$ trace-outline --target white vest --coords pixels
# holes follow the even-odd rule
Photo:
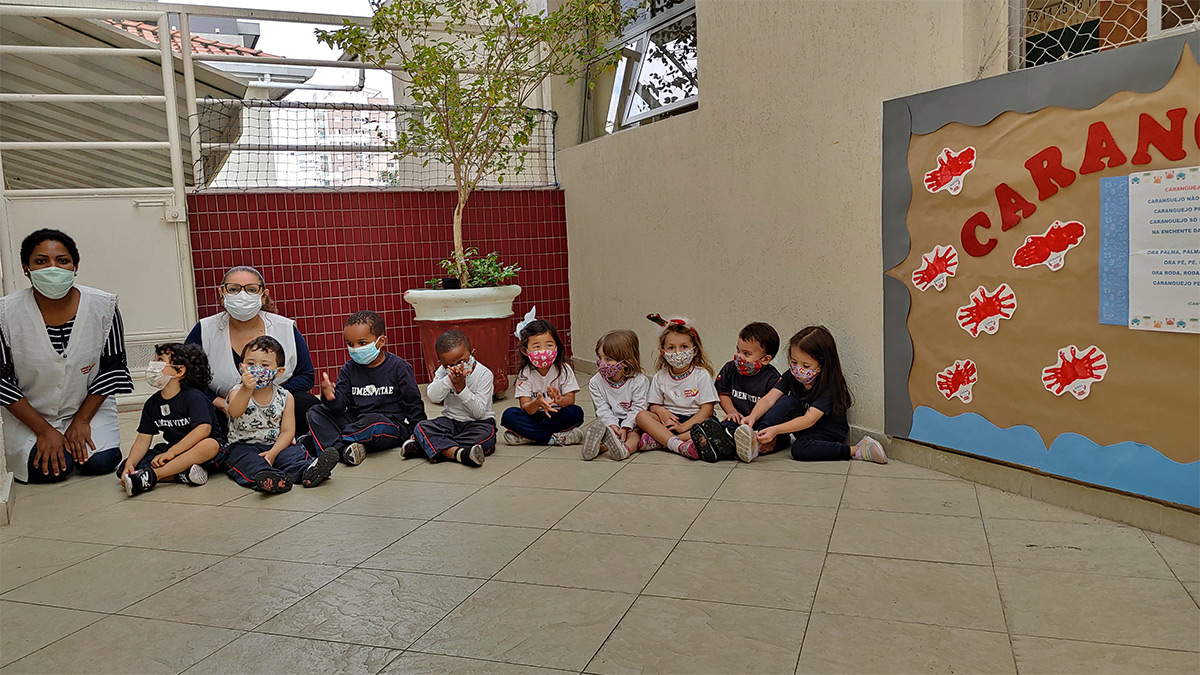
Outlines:
[[[99,374],[99,358],[111,331],[117,300],[116,295],[84,286],[76,285],[81,295],[79,305],[66,350],[61,356],[51,345],[44,320],[34,298],[32,289],[21,290],[0,299],[0,327],[12,353],[18,385],[30,405],[57,430],[64,433],[88,393],[88,388]],[[37,439],[34,432],[3,408],[4,452],[8,465],[18,480],[27,481],[29,454]],[[120,436],[115,397],[108,395],[91,422],[91,434],[96,450],[89,449],[89,456],[96,451],[120,447]]]
[[[209,361],[212,377],[209,389],[220,397],[227,397],[231,389],[241,383],[241,376],[234,361],[229,329],[229,314],[223,311],[219,314],[200,320],[201,340]],[[278,340],[283,347],[285,356],[284,371],[274,383],[281,385],[290,379],[296,368],[297,358],[294,321],[282,316],[260,311],[259,316],[264,320],[265,334]]]

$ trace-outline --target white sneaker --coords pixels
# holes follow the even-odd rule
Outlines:
[[[177,481],[188,485],[197,486],[207,484],[209,476],[207,470],[199,464],[194,464],[185,471],[176,475]]]
[[[607,450],[609,458],[618,461],[622,461],[628,458],[630,454],[629,450],[625,444],[610,427],[605,426],[602,442],[603,447]]]
[[[342,458],[345,463],[352,466],[356,466],[362,463],[366,456],[365,446],[361,443],[352,443],[345,448],[342,452]]]
[[[584,430],[579,426],[569,430],[553,434],[551,440],[551,445],[557,445],[561,446],[574,445],[582,443],[584,439]]]
[[[504,430],[503,437],[506,444],[512,446],[529,444],[533,444],[533,441],[507,430]]]
[[[590,461],[598,455],[602,448],[602,442],[605,436],[605,431],[612,431],[601,420],[597,419],[587,425],[582,444],[581,453],[582,459]]]
[[[869,436],[864,436],[852,449],[852,458],[882,464],[884,464],[888,462],[883,446],[879,441]]]
[[[747,463],[752,462],[759,454],[759,443],[753,429],[748,425],[740,425],[735,431],[734,436],[735,446],[737,455],[740,460]]]

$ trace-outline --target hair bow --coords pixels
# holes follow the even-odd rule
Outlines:
[[[529,312],[524,317],[522,321],[518,322],[515,332],[515,336],[519,341],[521,338],[521,332],[533,321],[537,320],[536,313],[536,306],[533,306]]]
[[[655,313],[646,315],[645,317],[661,327],[665,327],[669,324],[676,324],[690,329],[692,328],[690,320],[683,318],[679,318],[663,319],[660,314]]]

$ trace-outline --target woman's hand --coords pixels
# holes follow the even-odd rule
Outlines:
[[[34,459],[34,466],[44,474],[60,475],[66,468],[66,449],[68,441],[64,435],[52,427],[37,436],[36,441],[37,453]]]
[[[778,432],[775,427],[769,427],[756,432],[756,438],[761,444],[772,443],[778,435]]]
[[[744,425],[750,426],[752,429],[757,420],[752,414],[741,418],[739,424]]]
[[[87,461],[89,456],[89,448],[95,451],[95,446],[91,436],[90,422],[84,420],[77,414],[72,420],[65,433],[66,449],[77,463],[81,464]]]
[[[226,398],[222,397],[218,397],[214,399],[213,404],[215,408],[224,414],[228,415],[229,410],[228,405]]]

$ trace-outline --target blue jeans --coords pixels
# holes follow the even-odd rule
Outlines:
[[[64,468],[59,474],[43,473],[35,464],[37,449],[36,445],[31,449],[27,465],[28,473],[27,483],[34,484],[40,484],[60,482],[66,479],[76,470],[85,475],[99,475],[112,472],[121,461],[122,457],[120,448],[112,448],[95,452],[82,464],[77,464],[69,452],[64,451]]]
[[[504,428],[537,444],[547,444],[555,433],[565,431],[581,425],[584,418],[584,411],[577,405],[571,405],[559,409],[551,416],[540,410],[531,415],[519,407],[511,407],[505,410],[502,416],[501,423]]]
[[[302,444],[294,444],[281,450],[276,457],[273,466],[258,454],[271,449],[272,445],[262,444],[234,443],[217,456],[217,464],[223,470],[238,484],[247,487],[255,488],[254,476],[265,470],[275,470],[283,473],[294,483],[299,482],[305,470],[314,458]]]
[[[850,447],[844,442],[845,434],[824,426],[819,423],[815,426],[792,434],[791,456],[797,461],[837,461],[850,459]],[[761,421],[762,427],[772,426],[790,421],[802,415],[808,407],[791,394],[786,394],[764,415]],[[780,434],[776,441],[776,448],[785,447],[788,441],[788,434]]]

